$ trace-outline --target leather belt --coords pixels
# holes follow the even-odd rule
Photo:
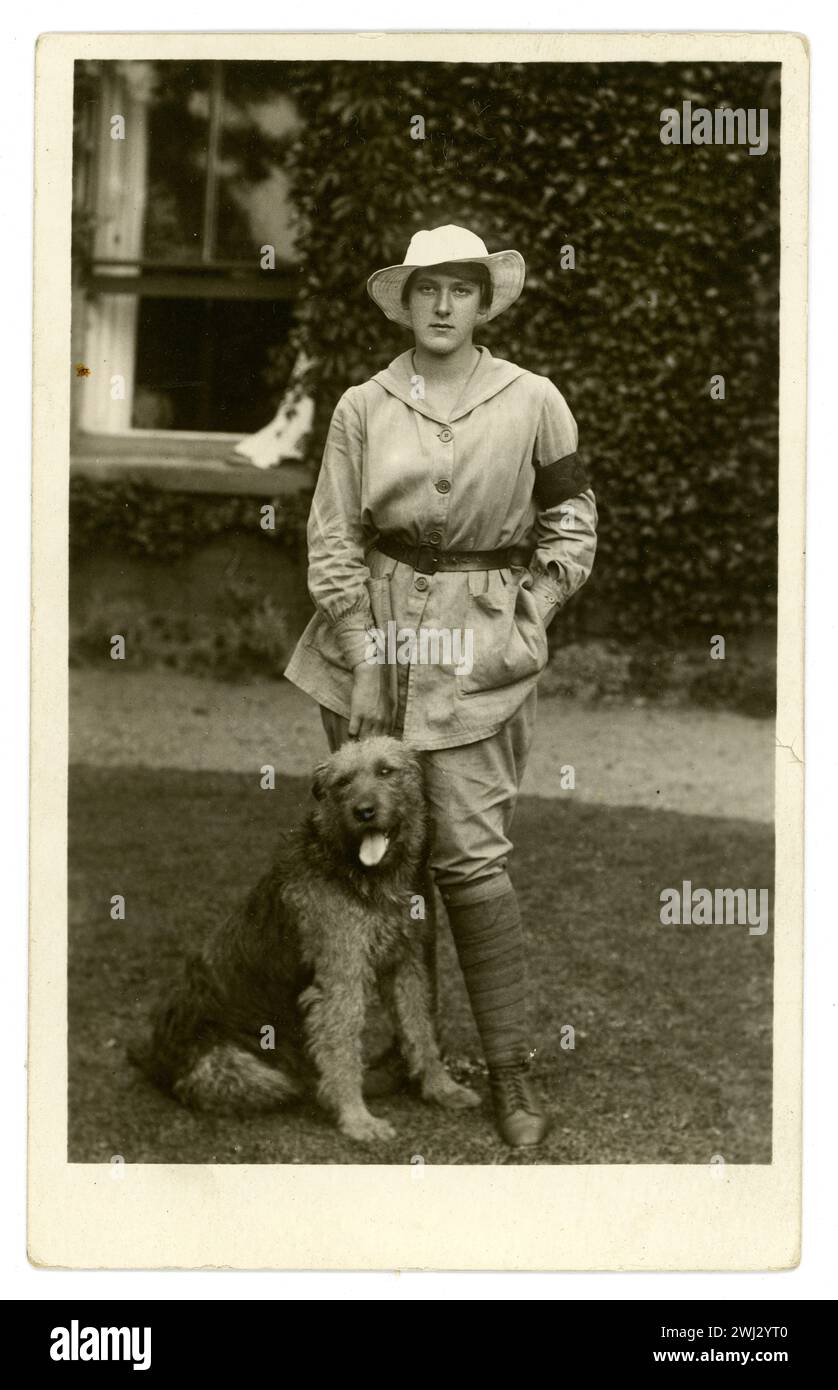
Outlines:
[[[391,558],[409,565],[415,570],[424,574],[459,571],[482,571],[529,565],[532,553],[527,547],[513,546],[500,549],[479,551],[445,551],[428,542],[413,546],[406,545],[393,536],[381,535],[375,543],[374,548]]]

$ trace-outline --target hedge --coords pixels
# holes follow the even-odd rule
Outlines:
[[[127,556],[169,561],[179,558],[218,536],[233,534],[256,535],[267,543],[280,544],[301,563],[305,564],[305,526],[311,494],[285,495],[272,499],[260,496],[181,493],[130,483],[104,482],[79,475],[70,482],[70,554],[76,559],[103,549],[117,551]],[[271,502],[275,509],[274,528],[265,530],[260,525],[261,507]]]

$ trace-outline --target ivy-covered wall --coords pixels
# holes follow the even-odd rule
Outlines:
[[[282,546],[292,560],[305,567],[305,530],[310,494],[286,495],[272,499],[248,495],[228,495],[174,492],[134,483],[103,482],[78,476],[70,484],[70,556],[78,564],[84,557],[107,550],[125,557],[165,562],[176,561],[218,537],[236,535],[250,538],[257,537],[269,544]],[[273,509],[265,525],[262,510],[265,504]]]
[[[297,342],[314,360],[309,383],[319,411],[310,457],[316,463],[331,411],[343,389],[370,376],[409,344],[409,334],[388,323],[364,293],[372,269],[401,261],[413,231],[453,221],[476,230],[493,250],[515,246],[527,260],[528,284],[520,302],[481,333],[491,351],[553,378],[572,406],[600,505],[601,541],[593,579],[572,606],[578,622],[632,638],[673,641],[687,628],[722,633],[770,628],[774,613],[776,568],[778,310],[779,70],[759,65],[333,63],[288,65],[280,79],[293,90],[306,124],[288,152],[302,252]],[[662,145],[660,111],[688,100],[695,106],[768,109],[770,141],[766,154],[753,156],[746,145]],[[710,399],[710,377],[725,378],[725,400]],[[561,269],[561,247],[573,246],[575,269]],[[423,116],[425,139],[411,138],[412,117]]]
[[[304,528],[309,497],[284,494],[276,498],[174,492],[133,484],[119,484],[82,477],[72,480],[70,494],[70,664],[109,669],[110,638],[118,632],[127,639],[132,667],[167,666],[190,673],[233,679],[257,676],[280,678],[296,641],[312,610],[306,587]]]

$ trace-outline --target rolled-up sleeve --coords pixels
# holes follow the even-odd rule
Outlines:
[[[338,403],[332,418],[308,522],[308,589],[313,602],[332,626],[347,667],[353,668],[363,660],[368,647],[367,630],[374,624],[367,584],[370,574],[364,559],[366,539],[362,522],[361,473],[363,456],[360,418],[347,392]]]
[[[535,547],[530,567],[533,575],[532,591],[537,600],[543,620],[547,625],[555,614],[585,583],[592,569],[596,551],[597,506],[586,468],[577,451],[578,432],[575,420],[565,400],[551,381],[545,380],[545,393],[533,456],[535,473],[534,496],[537,508],[534,535]]]

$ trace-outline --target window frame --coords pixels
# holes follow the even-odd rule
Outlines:
[[[113,440],[115,457],[122,453],[120,442],[127,438],[184,444],[187,457],[195,439],[206,440],[208,461],[248,436],[247,431],[229,432],[139,428],[131,424],[136,376],[137,323],[140,298],[223,300],[271,300],[294,304],[298,270],[292,261],[281,260],[272,268],[262,268],[255,254],[253,261],[214,258],[213,253],[217,231],[219,166],[224,94],[224,60],[212,60],[201,257],[195,260],[144,257],[141,252],[148,184],[148,108],[153,88],[153,63],[109,61],[98,64],[97,100],[85,114],[86,123],[78,136],[78,167],[74,167],[74,190],[83,216],[91,220],[88,235],[74,256],[73,297],[75,384],[72,413],[73,455],[82,460],[97,451],[91,446]],[[110,113],[122,113],[133,144],[125,159],[116,159],[110,125]],[[114,381],[121,378],[124,395],[113,398]],[[126,243],[139,254],[118,254]]]

